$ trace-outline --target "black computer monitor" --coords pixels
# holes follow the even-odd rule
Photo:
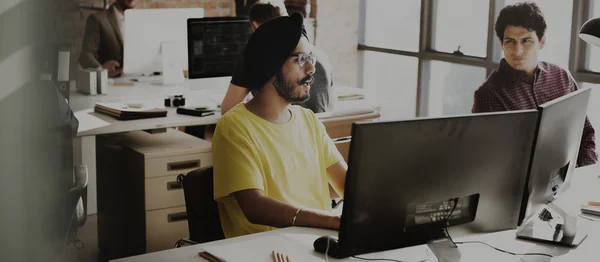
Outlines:
[[[516,228],[531,155],[538,114],[536,110],[519,111],[436,118],[427,118],[390,122],[354,123],[349,158],[349,167],[346,180],[344,204],[336,256],[342,257],[423,244],[430,240],[444,237],[443,230],[447,221],[452,226],[460,225],[471,232],[489,232]],[[448,221],[446,220],[457,199],[458,203]]]
[[[568,188],[570,179],[576,166],[591,90],[587,88],[578,90],[569,94],[543,104],[538,107],[539,114],[536,140],[530,168],[530,176],[525,194],[520,217],[520,223],[524,220],[529,224],[533,222],[528,218],[537,219],[538,214],[546,204],[552,201],[557,193],[561,192]],[[517,234],[518,237],[535,239],[545,234],[536,234],[524,226]],[[553,239],[552,229],[550,227],[550,233],[545,235],[550,237],[549,242],[560,242]],[[567,241],[569,245],[575,245],[577,241]]]
[[[209,17],[205,18],[196,18],[188,19],[187,24],[188,52],[188,76],[190,79],[212,77],[231,76],[236,62],[243,51],[249,39],[252,32],[250,23],[247,18],[235,17]]]

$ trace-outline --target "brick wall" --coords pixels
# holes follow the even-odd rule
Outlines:
[[[87,10],[78,8],[78,6],[84,6],[102,8],[104,4],[104,0],[60,0],[60,8],[57,8],[55,23],[57,32],[55,40],[72,44],[72,65],[76,65],[77,63],[81,48],[81,44],[85,30],[85,23],[88,16],[96,10]],[[204,8],[205,17],[231,16],[235,16],[235,7],[234,0],[136,0],[136,8],[140,9],[153,8]],[[107,0],[108,5],[112,4],[115,0]],[[70,67],[75,70],[76,66]]]
[[[328,56],[334,68],[333,73],[334,81],[338,84],[357,87],[357,63],[358,53],[357,48],[358,42],[359,20],[359,0],[318,0],[318,7],[316,33],[316,46],[319,46]]]

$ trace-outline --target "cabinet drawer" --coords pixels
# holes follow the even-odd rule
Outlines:
[[[182,187],[177,181],[177,175],[145,179],[145,210],[147,211],[186,205],[185,204],[184,195]]]
[[[204,167],[212,166],[212,152],[207,152],[201,153],[159,158],[151,159],[146,159],[145,164],[145,177],[148,178],[181,174],[185,174],[193,170]]]
[[[181,239],[189,236],[187,217],[185,206],[171,208],[149,211],[146,212],[146,253],[157,251],[174,248],[176,242]]]

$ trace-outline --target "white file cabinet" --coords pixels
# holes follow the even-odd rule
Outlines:
[[[195,169],[212,166],[212,156],[211,143],[201,139],[173,129],[168,129],[163,133],[151,133],[140,131],[97,137],[98,224],[99,248],[108,259],[113,259],[173,248],[176,241],[189,235],[183,190],[177,179],[178,175],[187,173]]]

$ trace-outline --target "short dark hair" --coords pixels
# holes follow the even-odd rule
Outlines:
[[[273,5],[272,3],[264,1],[260,1],[254,4],[253,4],[249,11],[249,20],[252,22],[256,22],[262,24],[270,20],[281,16],[284,14],[279,6]]]
[[[504,37],[504,32],[507,26],[521,26],[531,31],[535,31],[540,41],[544,36],[547,25],[543,14],[537,5],[537,4],[530,2],[525,2],[523,3],[519,3],[507,6],[502,9],[496,22],[495,29],[497,35],[501,42]]]

